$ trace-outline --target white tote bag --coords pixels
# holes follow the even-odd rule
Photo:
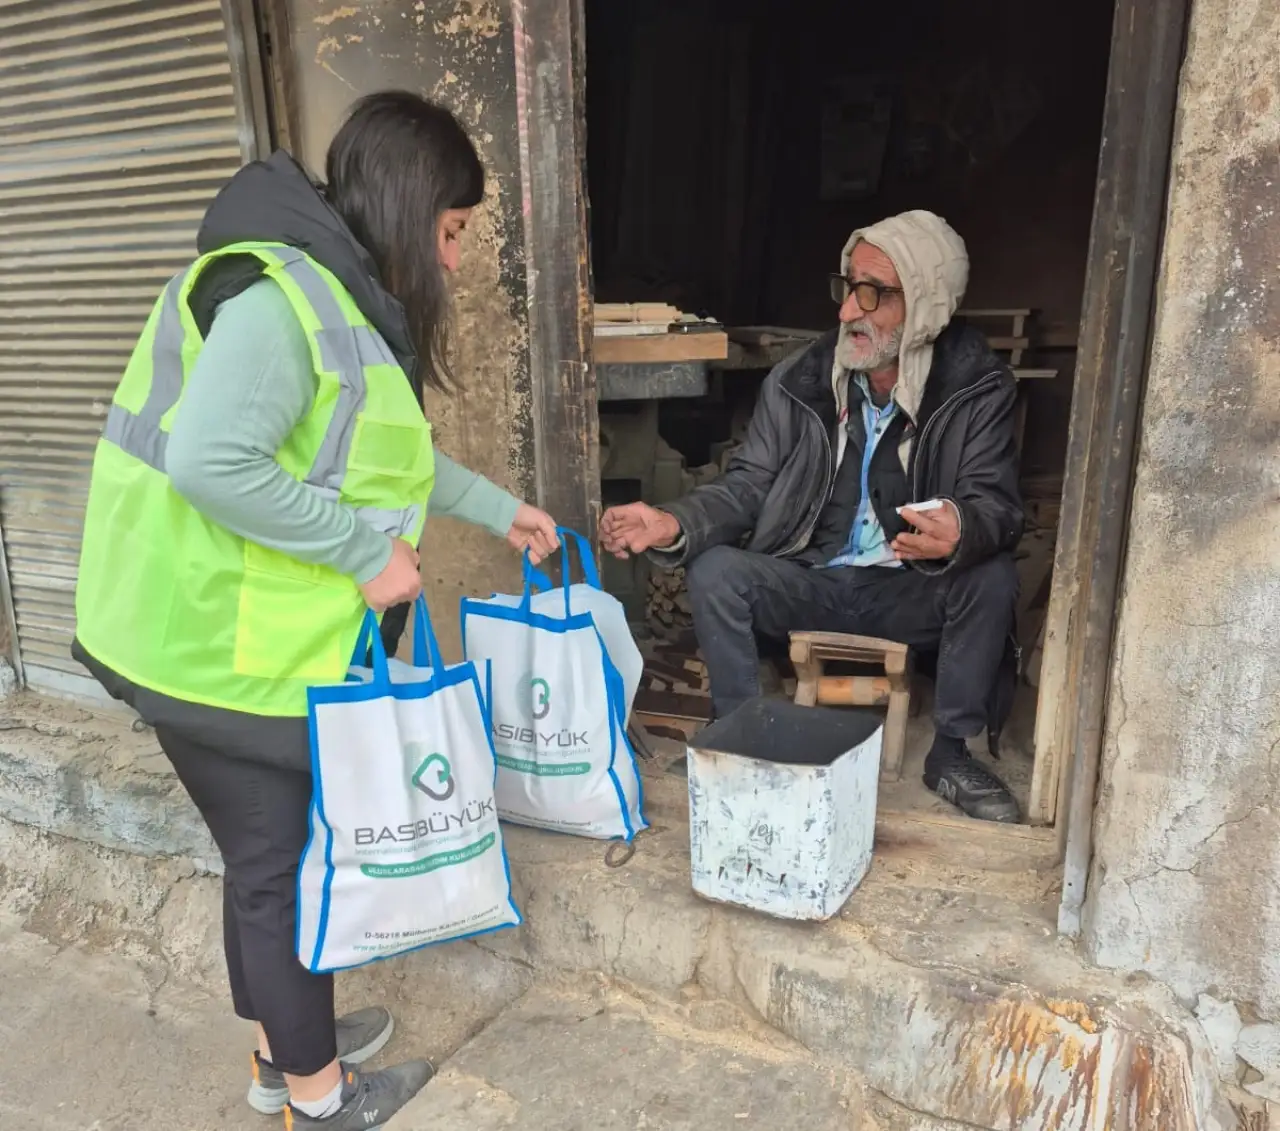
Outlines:
[[[346,683],[309,690],[313,791],[310,834],[298,875],[297,952],[301,963],[316,974],[345,969],[435,943],[472,936],[521,923],[511,896],[508,867],[495,805],[495,759],[475,664],[443,665],[422,598],[415,605],[414,664],[388,663],[375,616],[368,613]]]
[[[497,595],[486,600],[464,599],[460,610],[466,658],[489,670],[486,691],[498,764],[497,799],[500,816],[516,823],[602,839],[630,839],[646,826],[638,765],[626,735],[626,725],[644,665],[619,601],[603,591],[587,541],[572,531],[561,530],[564,585],[556,588],[525,559],[525,586],[521,596]],[[586,582],[571,585],[567,550],[571,540],[577,544]],[[534,594],[535,583],[548,591]]]

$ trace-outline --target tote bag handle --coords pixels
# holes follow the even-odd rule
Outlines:
[[[385,687],[390,685],[388,660],[380,629],[378,617],[372,609],[367,609],[360,630],[350,663],[351,667],[365,667],[367,657],[373,670],[375,684]]]
[[[367,609],[351,659],[351,667],[364,667],[367,656],[374,674],[374,682],[381,686],[390,685],[389,663],[377,616],[372,609]],[[413,662],[415,667],[430,667],[437,676],[445,669],[424,597],[420,594],[414,604],[415,627],[413,649]]]
[[[571,541],[576,543],[583,578],[586,584],[598,590],[602,588],[601,582],[588,539],[569,528],[557,527],[562,558],[562,584],[564,595],[566,617],[570,616],[570,588],[572,584],[572,573],[569,551]],[[526,547],[522,561],[524,587],[521,608],[528,610],[534,587],[546,592],[554,588],[554,584],[547,574],[533,565]]]
[[[415,667],[431,667],[434,676],[440,676],[444,670],[444,665],[431,621],[424,595],[419,594],[414,604],[415,627],[413,645],[413,662]]]

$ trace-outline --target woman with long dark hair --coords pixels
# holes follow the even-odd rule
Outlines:
[[[234,1008],[258,1028],[249,1103],[263,1114],[285,1111],[294,1128],[379,1128],[427,1082],[432,1068],[422,1061],[364,1075],[355,1067],[384,1047],[394,1026],[387,1010],[375,1007],[335,1021],[332,977],[312,975],[295,958],[296,877],[307,836],[311,789],[306,688],[342,680],[366,608],[399,610],[421,592],[417,546],[427,509],[479,524],[539,560],[557,544],[553,519],[451,461],[434,447],[422,407],[423,388],[450,389],[448,275],[456,269],[468,218],[484,196],[484,171],[473,144],[450,112],[409,93],[389,92],[363,98],[332,141],[320,187],[284,152],[241,170],[211,204],[198,237],[199,259],[170,283],[155,306],[116,394],[93,466],[77,594],[77,659],[148,722],[211,831],[224,859],[224,941]],[[392,646],[404,622],[393,613],[383,623]]]

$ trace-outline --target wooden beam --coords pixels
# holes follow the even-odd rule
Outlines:
[[[1059,928],[1066,934],[1078,933],[1092,851],[1092,823],[1105,723],[1119,585],[1121,577],[1169,175],[1178,85],[1190,0],[1118,0],[1115,15],[1102,145],[1090,245],[1052,594],[1048,612],[1036,733],[1030,819],[1045,822],[1057,820],[1059,844],[1066,854]]]
[[[592,306],[585,178],[585,39],[582,0],[512,0],[526,271],[527,275],[536,492],[539,505],[593,541],[600,508],[597,393],[592,356]]]
[[[722,332],[700,332],[596,338],[594,342],[594,359],[596,364],[617,363],[655,363],[726,359],[728,355],[728,337]]]
[[[893,685],[887,676],[823,676],[816,678],[816,704],[822,706],[868,707],[888,706],[893,689]]]
[[[272,99],[262,48],[258,9],[253,0],[222,0],[222,5],[237,112],[242,157],[245,162],[266,159],[273,149],[269,106]]]
[[[257,0],[257,9],[259,32],[269,86],[267,101],[272,147],[285,149],[299,156],[300,134],[298,123],[297,83],[293,68],[293,53],[290,49],[291,31],[287,0]]]
[[[875,848],[877,853],[886,855],[921,852],[949,861],[972,860],[976,869],[999,872],[1050,871],[1057,866],[1059,856],[1052,830],[1019,825],[976,821],[962,817],[906,810],[895,810],[882,804],[876,815]]]

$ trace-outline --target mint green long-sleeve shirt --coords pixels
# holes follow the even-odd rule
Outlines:
[[[265,278],[221,306],[187,382],[182,401],[173,420],[166,452],[166,470],[175,489],[202,514],[246,539],[305,561],[329,566],[364,585],[389,563],[392,540],[359,521],[348,506],[320,497],[290,476],[273,458],[285,439],[312,408],[317,387],[307,336],[280,287]],[[435,483],[428,511],[482,526],[501,537],[510,529],[520,501],[488,480],[454,462],[435,449]]]

